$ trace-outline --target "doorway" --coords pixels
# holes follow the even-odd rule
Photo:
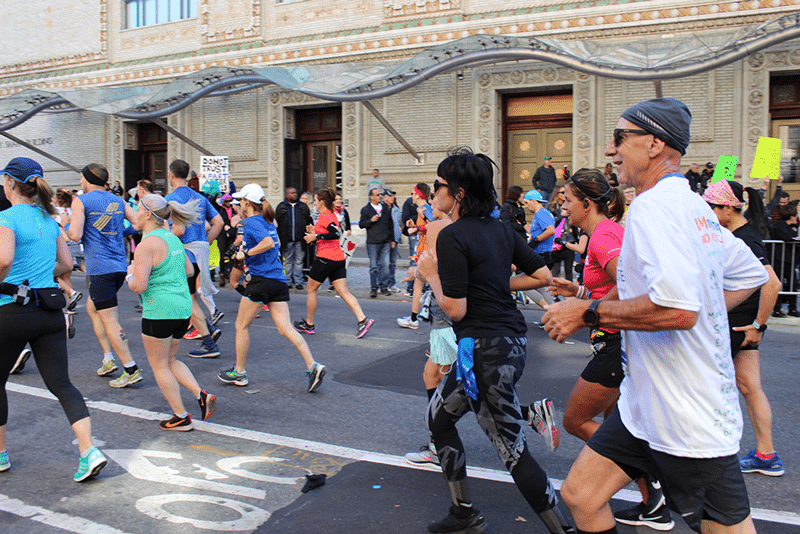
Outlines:
[[[572,161],[572,95],[570,90],[559,93],[514,95],[505,95],[503,101],[503,125],[505,144],[505,164],[503,170],[502,194],[504,198],[508,187],[516,185],[522,187],[526,191],[532,188],[532,180],[537,168],[543,164],[544,157],[549,156],[556,171],[557,185],[563,184],[564,165],[570,166]]]
[[[770,136],[782,140],[780,159],[780,172],[783,179],[782,189],[790,194],[792,199],[800,199],[800,75],[783,75],[771,77],[770,82],[770,105],[771,127]],[[774,193],[777,181],[770,180],[769,193],[771,197]]]
[[[154,187],[157,192],[166,193],[168,189],[167,178],[167,132],[157,125],[152,123],[142,123],[136,125],[137,131],[137,146],[133,149],[125,150],[125,166],[124,179],[126,191],[136,187],[137,182],[142,179],[147,179],[153,182]]]
[[[322,188],[333,188],[338,194],[342,194],[342,180],[341,107],[332,107],[328,108],[296,109],[297,139],[285,139],[285,187],[294,187],[300,191],[312,192]]]

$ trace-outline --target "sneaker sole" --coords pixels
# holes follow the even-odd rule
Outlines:
[[[163,426],[159,425],[159,426],[162,430],[169,431],[174,431],[185,432],[193,430],[193,428],[194,430],[193,423],[192,424],[179,427],[167,428]]]
[[[216,396],[212,395],[207,395],[207,407],[205,415],[203,417],[203,421],[207,421],[211,417],[213,416],[216,410]]]
[[[209,352],[211,353],[197,354],[188,353],[188,356],[194,358],[198,359],[209,358],[215,358],[219,357],[221,353],[219,352]]]
[[[83,298],[83,294],[79,292],[77,297],[74,301],[70,301],[67,307],[68,312],[69,311],[73,311],[77,305],[79,301]]]
[[[12,369],[9,374],[16,374],[20,372],[24,369],[25,364],[33,353],[29,350],[26,350],[19,356],[17,361]]]
[[[411,466],[416,468],[423,469],[436,472],[441,472],[441,468],[440,465],[432,462],[414,462],[406,458],[406,463]]]
[[[309,388],[308,391],[310,393],[314,392],[321,384],[326,373],[327,370],[328,369],[324,368],[317,374],[316,379]]]
[[[365,328],[355,336],[358,340],[359,339],[365,336],[371,327],[373,325],[374,321],[373,319],[369,319]]]
[[[757,473],[768,476],[776,477],[783,476],[785,472],[783,469],[777,471],[772,471],[761,469],[755,468],[755,469],[752,468],[748,469],[742,469],[742,473]]]
[[[97,371],[97,375],[101,377],[107,376],[114,372],[118,371],[119,367],[115,366],[113,368],[106,371],[102,372],[99,370]]]
[[[400,324],[402,323],[398,322],[398,326],[402,327],[400,328],[405,328],[409,329],[416,330],[419,328],[419,325],[413,326],[415,325]]]
[[[543,399],[542,403],[544,419],[548,429],[547,444],[550,452],[554,452],[560,444],[560,428],[556,425],[555,421],[553,404],[550,399]]]
[[[213,326],[215,325],[223,318],[224,314],[220,314],[219,316],[212,316],[211,320],[209,320],[209,323]]]
[[[222,334],[222,330],[221,329],[217,329],[212,333],[211,334],[212,340],[216,343],[219,338],[220,338]]]
[[[242,387],[249,385],[249,380],[245,379],[246,380],[230,379],[225,379],[221,377],[218,374],[218,379],[222,382],[226,384],[231,384]]]
[[[142,377],[138,377],[140,378],[129,381],[124,384],[116,385],[109,383],[111,387],[119,389],[124,388],[142,381]]]
[[[200,339],[203,337],[199,335],[196,336],[192,336],[190,337],[184,336],[183,339],[188,340],[195,340]]]
[[[654,530],[661,531],[668,531],[673,529],[676,523],[672,520],[668,523],[657,523],[652,521],[644,520],[636,520],[620,519],[615,516],[615,520],[620,523],[631,526],[645,526]]]
[[[92,468],[82,477],[78,479],[74,479],[75,482],[82,482],[90,479],[98,475],[101,470],[107,465],[107,461],[108,460],[104,459]]]

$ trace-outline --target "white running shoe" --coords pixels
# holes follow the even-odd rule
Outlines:
[[[417,330],[419,327],[419,320],[412,320],[410,316],[399,318],[397,320],[397,324],[401,327]]]

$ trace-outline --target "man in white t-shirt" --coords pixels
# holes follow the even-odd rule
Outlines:
[[[630,209],[617,270],[618,300],[589,301],[573,299],[553,305],[544,318],[545,330],[560,342],[588,325],[623,329],[623,378],[617,409],[591,438],[572,467],[561,491],[581,533],[616,533],[615,520],[607,501],[630,481],[645,475],[659,479],[669,507],[683,516],[693,531],[708,533],[729,532],[754,533],[747,493],[736,456],[742,431],[742,419],[730,350],[727,311],[740,303],[768,280],[766,272],[744,243],[718,224],[709,206],[693,192],[680,170],[680,159],[689,143],[691,114],[682,102],[667,97],[639,103],[624,112],[605,151],[617,166],[620,182],[636,186],[637,196]]]

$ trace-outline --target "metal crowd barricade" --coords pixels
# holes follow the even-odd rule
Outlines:
[[[798,283],[798,247],[800,244],[797,237],[793,242],[787,242],[779,240],[765,240],[764,242],[768,258],[783,286],[780,295],[794,295],[796,296],[800,294],[800,283]]]

